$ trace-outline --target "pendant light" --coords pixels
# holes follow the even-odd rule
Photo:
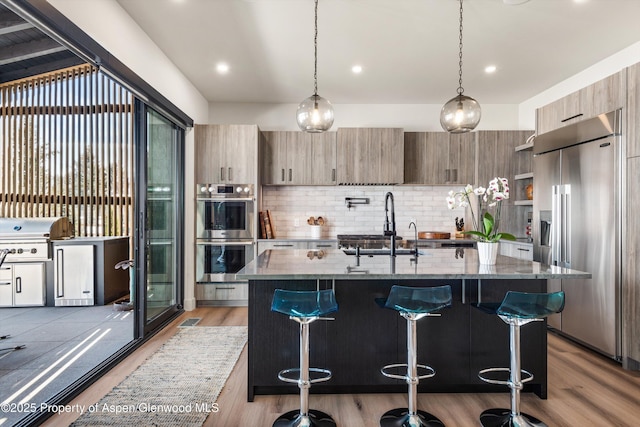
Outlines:
[[[314,133],[326,131],[330,129],[334,121],[334,111],[330,102],[326,99],[318,95],[317,86],[317,46],[318,24],[318,0],[315,0],[315,24],[314,47],[314,94],[304,100],[299,104],[296,115],[298,125],[301,130]]]
[[[459,86],[457,90],[458,95],[447,102],[442,108],[440,115],[440,122],[443,129],[451,133],[462,133],[472,131],[478,124],[481,117],[481,109],[479,103],[474,99],[463,94],[464,90],[462,86],[462,56],[463,38],[462,34],[463,26],[463,0],[460,0],[459,37]]]

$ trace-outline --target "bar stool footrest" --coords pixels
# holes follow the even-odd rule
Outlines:
[[[294,383],[298,384],[300,380],[300,368],[292,368],[283,370],[278,373],[278,379],[284,382]],[[310,377],[312,373],[320,374],[324,374],[324,376],[316,378],[310,379],[309,382],[311,384],[327,381],[332,378],[332,373],[330,370],[319,368],[309,368]],[[297,378],[293,378],[286,376],[295,372],[298,376]]]
[[[480,417],[480,422],[483,427],[522,426],[523,427],[547,427],[547,425],[535,417],[521,412],[519,415],[513,415],[510,409],[502,408],[493,408],[483,411]]]
[[[397,379],[406,381],[412,379],[406,375],[399,375],[386,372],[391,369],[398,368],[403,368],[407,369],[408,365],[406,364],[391,364],[385,366],[381,368],[380,372],[385,376],[389,378]],[[427,372],[426,374],[416,376],[416,380],[420,380],[433,377],[435,375],[435,371],[432,367],[425,365],[418,364],[416,367],[423,370]]]
[[[505,385],[511,387],[512,384],[510,380],[498,380],[489,378],[482,375],[492,372],[503,372],[510,373],[510,368],[487,368],[479,371],[478,375],[479,379],[488,383],[500,385]],[[528,371],[521,369],[521,375],[524,375],[520,382],[525,383],[530,381],[534,378],[533,374]]]

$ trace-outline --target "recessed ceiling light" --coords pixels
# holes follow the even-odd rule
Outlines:
[[[355,74],[359,74],[363,71],[362,66],[358,65],[354,65],[351,70]]]
[[[503,0],[503,3],[509,5],[519,5],[527,2],[530,0]]]
[[[486,67],[485,68],[485,72],[490,74],[495,72],[497,68],[495,65],[490,65]]]
[[[220,74],[226,74],[228,73],[230,68],[228,64],[223,62],[221,62],[216,65],[216,71]]]

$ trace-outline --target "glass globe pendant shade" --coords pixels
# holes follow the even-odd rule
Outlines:
[[[444,130],[451,133],[463,133],[471,131],[477,126],[481,118],[481,108],[478,102],[474,99],[464,95],[460,94],[447,102],[442,108],[440,115],[440,123]]]
[[[330,102],[324,98],[316,94],[314,94],[300,103],[297,110],[296,116],[298,125],[301,130],[307,132],[323,132],[329,130],[333,124],[334,120],[334,110]]]

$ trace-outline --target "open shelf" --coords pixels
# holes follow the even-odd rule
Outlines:
[[[533,172],[527,172],[529,173],[524,173],[515,175],[514,179],[517,180],[521,180],[533,178]]]
[[[533,148],[533,141],[514,147],[516,152],[521,151],[532,150]]]

